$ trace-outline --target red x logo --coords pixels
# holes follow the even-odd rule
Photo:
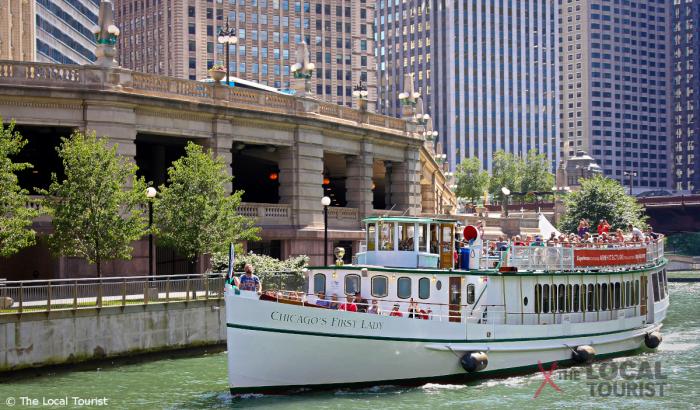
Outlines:
[[[546,384],[549,384],[557,391],[561,392],[561,389],[555,384],[551,378],[552,374],[556,370],[557,366],[557,361],[553,362],[551,368],[547,372],[543,367],[542,362],[538,360],[538,367],[540,371],[544,375],[544,379],[542,383],[535,393],[534,398],[537,398]]]

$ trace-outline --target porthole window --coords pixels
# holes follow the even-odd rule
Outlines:
[[[406,299],[411,297],[411,278],[407,277],[400,277],[397,281],[397,297],[402,299]]]
[[[421,278],[420,280],[419,278],[418,289],[418,297],[421,299],[428,299],[430,296],[430,279],[428,278]]]
[[[371,293],[373,297],[386,297],[388,294],[388,278],[385,276],[374,276],[371,280]]]
[[[316,293],[321,292],[321,291],[325,293],[326,289],[326,275],[321,273],[318,273],[314,275],[314,292]]]
[[[475,303],[475,285],[473,284],[468,284],[467,287],[467,296],[466,301],[468,305],[471,305]]]
[[[526,306],[528,305],[528,298],[526,297],[524,297],[523,301],[523,305]]]
[[[442,287],[442,283],[439,279],[436,283],[436,290],[440,291]]]
[[[360,281],[361,279],[359,275],[354,274],[350,274],[345,276],[345,294],[350,295],[360,291]]]

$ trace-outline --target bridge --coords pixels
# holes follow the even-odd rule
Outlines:
[[[320,199],[325,195],[332,199],[329,215],[329,240],[331,246],[344,246],[350,259],[363,237],[360,219],[379,213],[419,214],[423,212],[445,214],[457,208],[439,157],[437,161],[416,123],[361,110],[356,110],[307,97],[299,97],[140,73],[118,68],[64,65],[0,60],[0,112],[5,122],[13,121],[29,143],[18,160],[34,163],[34,169],[19,175],[21,184],[28,189],[47,187],[51,172],[61,173],[62,168],[54,150],[61,139],[75,130],[94,131],[118,146],[118,154],[133,159],[144,177],[158,186],[166,181],[168,165],[182,154],[186,140],[194,141],[210,149],[225,160],[234,179],[231,190],[245,189],[240,213],[256,218],[262,229],[262,241],[248,244],[248,249],[284,258],[290,255],[308,254],[314,263],[321,263],[323,251],[323,214]],[[0,264],[0,277],[44,279],[92,275],[93,268],[79,259],[50,257],[45,241],[40,239],[39,244]],[[113,262],[107,269],[108,274],[145,274],[148,270],[148,245],[143,241],[135,246],[134,260]],[[157,273],[190,273],[179,258],[167,250],[158,248],[156,267]],[[41,233],[50,231],[50,221],[45,217],[37,220],[34,227]]]

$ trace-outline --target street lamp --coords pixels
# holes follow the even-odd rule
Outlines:
[[[328,207],[331,203],[330,197],[324,196],[321,200],[321,204],[323,205],[324,211],[324,266],[328,266]]]
[[[629,184],[630,186],[629,191],[629,195],[632,195],[633,183],[633,178],[637,176],[637,172],[635,171],[624,171],[623,174],[625,176],[629,176]]]
[[[152,231],[153,217],[153,200],[157,194],[157,190],[153,187],[148,187],[146,190],[146,196],[148,200],[149,216],[149,254],[149,274],[150,280],[153,280],[153,235]]]
[[[508,198],[511,193],[511,191],[506,187],[502,187],[501,190],[504,196],[503,206],[504,212],[503,210],[504,216],[504,217],[508,217]]]
[[[217,42],[225,46],[226,72],[226,79],[227,85],[230,85],[230,46],[235,44],[238,42],[238,38],[235,36],[236,32],[235,29],[229,26],[229,19],[227,18],[225,27],[220,29],[218,36]]]

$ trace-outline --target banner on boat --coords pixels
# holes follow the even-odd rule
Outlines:
[[[636,249],[574,249],[574,267],[605,266],[642,264],[646,262],[646,249],[642,248]]]

